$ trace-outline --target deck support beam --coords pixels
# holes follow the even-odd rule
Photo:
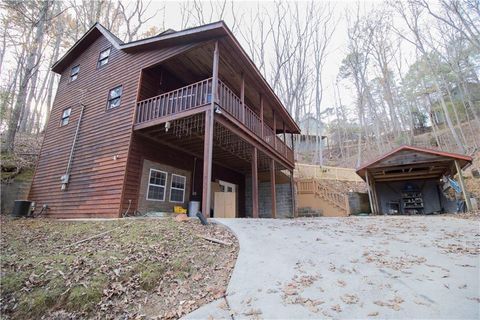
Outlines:
[[[219,49],[218,40],[215,43],[213,58],[212,91],[212,96],[210,108],[205,111],[205,127],[204,144],[203,167],[202,205],[202,212],[205,218],[210,217],[211,201],[211,185],[212,167],[213,145],[214,123],[214,112],[215,104],[217,101],[218,89]]]
[[[276,177],[275,160],[271,158],[270,171],[271,191],[272,208],[271,209],[272,214],[272,218],[276,218],[276,180],[275,182]]]
[[[460,186],[461,186],[464,199],[465,199],[466,205],[468,211],[472,211],[472,205],[466,189],[465,183],[462,174],[462,170],[457,160],[454,160],[457,173],[459,177]]]
[[[258,205],[258,156],[258,152],[256,147],[253,147],[252,154],[252,208],[252,212],[253,218],[259,218]]]

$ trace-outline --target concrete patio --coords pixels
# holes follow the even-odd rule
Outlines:
[[[478,319],[480,315],[479,269],[480,239],[479,221],[437,216],[400,217],[377,217],[326,218],[289,220],[255,219],[223,219],[217,221],[226,225],[237,235],[240,245],[240,253],[224,299],[218,300],[195,311],[185,318],[191,319],[205,319],[211,316],[216,319],[262,318],[267,319],[292,318],[433,318]]]

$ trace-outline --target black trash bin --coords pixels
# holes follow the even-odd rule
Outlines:
[[[31,201],[23,200],[15,200],[14,207],[11,215],[14,217],[26,217],[29,215],[32,202]]]

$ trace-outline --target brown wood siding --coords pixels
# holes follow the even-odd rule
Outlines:
[[[38,208],[46,203],[49,207],[48,214],[57,217],[117,217],[120,213],[120,207],[131,135],[139,78],[141,69],[158,63],[166,59],[196,46],[196,44],[183,45],[164,49],[128,54],[117,50],[101,35],[74,61],[62,73],[46,132],[29,195],[29,199],[36,202]],[[61,191],[60,177],[65,173],[70,151],[81,109],[80,102],[85,105],[83,117],[78,136],[71,168],[70,182],[67,191]],[[123,85],[123,90],[120,107],[106,111],[106,103],[109,90],[119,85]],[[97,70],[99,52],[111,46],[111,52],[108,64]],[[69,124],[60,128],[60,120],[63,110],[68,107],[72,108]],[[77,80],[70,83],[70,72],[72,67],[80,64],[80,71]],[[118,159],[114,160],[113,155],[118,155]]]

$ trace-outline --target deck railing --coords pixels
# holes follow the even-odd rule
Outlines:
[[[364,181],[356,173],[355,169],[351,168],[347,168],[324,166],[315,165],[300,163],[296,163],[294,174],[296,178],[312,178],[322,180],[329,180],[346,181],[362,183],[363,185]]]
[[[211,78],[153,97],[137,102],[137,107],[136,124],[144,123],[159,118],[182,112],[191,109],[211,103],[212,95],[212,78]],[[219,80],[218,91],[218,102],[221,108],[243,124],[246,128],[255,134],[290,161],[294,161],[293,151],[281,140],[267,124],[262,123],[261,119],[252,109],[242,102],[240,98],[223,82]]]
[[[211,102],[212,80],[211,78],[153,97],[139,102],[137,104],[137,118],[136,124],[146,122],[151,120],[182,112],[195,107],[204,105]]]

